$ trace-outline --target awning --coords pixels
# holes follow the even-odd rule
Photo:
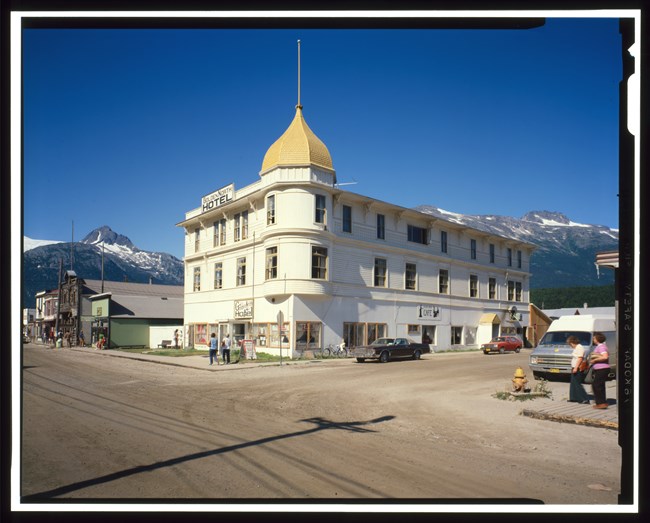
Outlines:
[[[482,315],[480,319],[479,324],[500,324],[500,320],[497,314],[491,313],[486,313]]]

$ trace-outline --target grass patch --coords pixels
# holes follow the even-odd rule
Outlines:
[[[503,391],[496,391],[492,396],[497,399],[515,401],[526,401],[541,397],[551,398],[552,394],[552,391],[548,389],[548,382],[542,379],[536,383],[534,389],[523,392],[512,392],[507,385]]]

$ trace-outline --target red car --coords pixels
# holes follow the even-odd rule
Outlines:
[[[481,345],[481,349],[485,355],[498,352],[502,354],[507,351],[512,351],[519,353],[523,345],[522,341],[518,338],[514,336],[499,336],[494,338],[489,342]]]

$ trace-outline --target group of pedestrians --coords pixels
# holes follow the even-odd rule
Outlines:
[[[221,356],[223,364],[230,364],[230,358],[231,342],[230,335],[226,333],[226,335],[221,342],[220,348]],[[210,340],[209,353],[209,357],[210,361],[209,365],[213,365],[214,361],[219,365],[219,356],[217,355],[218,345],[218,339],[213,331]]]
[[[606,396],[606,381],[610,370],[608,349],[605,343],[606,335],[594,332],[592,344],[596,346],[589,352],[580,344],[580,340],[575,336],[571,336],[566,340],[573,349],[572,356],[572,370],[568,402],[576,402],[584,404],[590,404],[589,397],[583,385],[588,369],[593,366],[593,375],[592,390],[595,402],[593,409],[604,409],[608,408]]]

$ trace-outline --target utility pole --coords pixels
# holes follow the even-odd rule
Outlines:
[[[60,317],[61,302],[62,286],[61,276],[62,270],[62,260],[60,257],[59,262],[58,285],[57,308],[55,324],[55,347],[58,337]]]

